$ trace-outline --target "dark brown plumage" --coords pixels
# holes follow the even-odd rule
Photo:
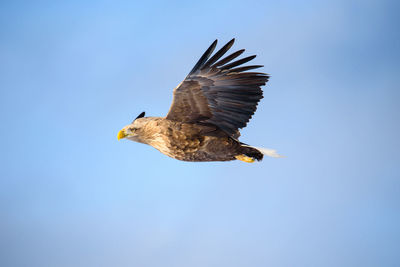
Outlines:
[[[165,118],[153,117],[144,117],[144,113],[140,114],[133,122],[122,129],[118,134],[118,138],[126,138],[153,146],[161,152],[176,159],[187,161],[226,161],[238,159],[248,162],[263,159],[262,150],[248,146],[238,141],[240,135],[239,129],[245,127],[256,110],[258,102],[264,97],[261,88],[268,80],[269,76],[264,73],[246,71],[262,67],[261,65],[240,66],[256,57],[252,56],[233,61],[245,51],[243,49],[222,58],[234,43],[233,39],[211,57],[217,43],[216,39],[198,61],[185,79],[173,91],[174,95],[171,107]],[[265,150],[267,155],[273,156],[278,154],[271,150]]]

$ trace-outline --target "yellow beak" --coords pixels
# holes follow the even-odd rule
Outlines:
[[[118,140],[122,139],[126,137],[125,131],[123,130],[121,130],[119,131],[117,136]]]

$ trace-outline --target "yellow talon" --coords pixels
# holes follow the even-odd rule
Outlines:
[[[247,155],[241,154],[243,155],[238,155],[234,157],[238,160],[240,160],[247,163],[252,163],[256,160],[254,158],[246,156]]]

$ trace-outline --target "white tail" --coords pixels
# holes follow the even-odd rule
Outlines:
[[[280,158],[285,157],[277,153],[277,151],[273,149],[264,148],[254,147],[255,148],[261,152],[263,154],[267,156],[276,158]]]
[[[284,156],[277,153],[277,151],[273,149],[263,148],[250,146],[248,145],[243,145],[242,143],[242,146],[245,146],[254,148],[258,150],[264,155],[271,157],[278,158],[283,158]]]

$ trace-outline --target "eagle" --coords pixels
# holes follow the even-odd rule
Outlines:
[[[117,135],[118,140],[125,138],[152,146],[164,154],[178,160],[194,162],[224,161],[239,160],[249,163],[262,160],[264,155],[279,157],[275,150],[253,147],[238,140],[240,134],[239,129],[245,127],[255,112],[259,101],[264,97],[261,88],[269,81],[269,75],[265,73],[250,71],[264,66],[260,65],[242,65],[257,57],[254,55],[235,60],[246,50],[242,49],[223,57],[234,43],[235,39],[232,39],[213,55],[217,43],[216,39],[204,53],[186,77],[173,91],[173,101],[166,117],[145,117],[144,111],[132,121],[132,123],[122,128]]]

